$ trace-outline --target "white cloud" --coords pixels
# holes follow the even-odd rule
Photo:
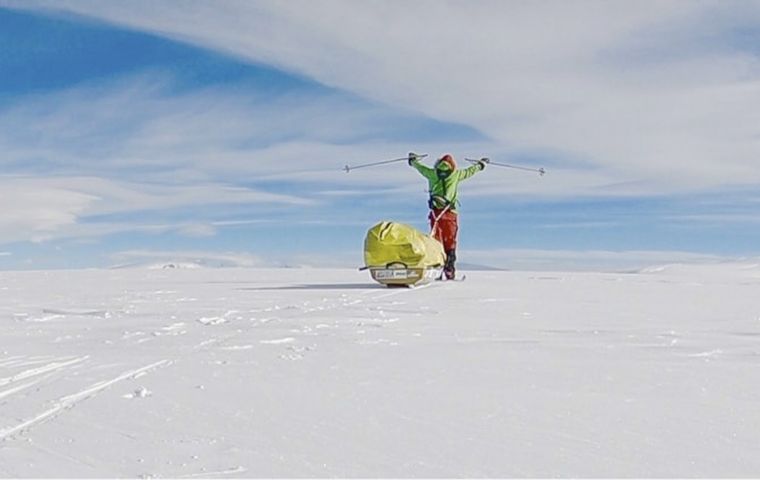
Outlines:
[[[91,195],[55,185],[39,185],[39,188],[32,188],[28,181],[13,179],[9,181],[0,181],[0,196],[3,200],[0,210],[0,240],[4,243],[30,239],[38,241],[67,226],[76,223],[77,219],[98,198]]]
[[[627,3],[598,1],[481,2],[439,1],[319,1],[259,2],[235,1],[163,3],[136,0],[127,3],[92,0],[3,2],[24,8],[47,7],[79,13],[209,47],[253,61],[268,63],[364,96],[447,121],[460,121],[490,135],[501,155],[540,151],[585,163],[596,168],[571,172],[586,179],[577,186],[591,190],[600,183],[644,182],[643,191],[669,192],[760,182],[756,161],[760,148],[760,66],[757,53],[730,47],[733,29],[759,27],[760,5],[755,2],[636,1]]]
[[[125,221],[118,224],[103,220],[96,223],[80,223],[90,217],[132,212],[161,211],[199,206],[209,206],[231,204],[262,204],[309,205],[310,201],[298,197],[261,192],[246,188],[209,184],[181,186],[177,185],[141,184],[117,181],[93,177],[0,177],[0,195],[3,199],[0,209],[0,244],[25,240],[42,241],[63,237],[88,237],[128,231],[174,231],[189,236],[212,235],[215,231],[213,225],[179,223],[172,225],[148,225]]]

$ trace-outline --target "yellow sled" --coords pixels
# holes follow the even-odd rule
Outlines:
[[[369,269],[372,277],[375,281],[388,286],[413,286],[427,283],[440,277],[446,258],[443,247],[439,241],[428,235],[408,225],[389,221],[385,221],[377,224],[368,231],[365,239],[364,250],[365,269]]]

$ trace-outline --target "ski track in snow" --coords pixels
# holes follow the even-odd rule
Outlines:
[[[179,475],[174,478],[203,478],[212,476],[225,475],[230,475],[244,473],[248,470],[244,467],[238,466],[224,470],[214,471],[205,471],[191,474]]]
[[[264,344],[277,345],[283,344],[295,342],[295,338],[291,337],[288,337],[284,338],[268,340],[262,340],[258,343]]]
[[[79,363],[88,359],[88,355],[83,357],[75,358],[70,360],[64,361],[53,362],[38,368],[31,369],[21,372],[9,377],[0,378],[0,387],[14,383],[31,377],[40,375],[57,370]]]
[[[46,356],[41,357],[19,356],[13,356],[0,360],[0,367],[13,367],[39,364],[48,362],[54,357]]]
[[[53,407],[42,412],[32,418],[22,421],[16,425],[4,428],[0,428],[0,441],[3,441],[31,428],[43,422],[60,414],[65,410],[74,407],[79,403],[119,382],[129,378],[133,378],[142,373],[148,372],[171,363],[166,360],[162,360],[143,367],[128,371],[116,377],[106,381],[99,382],[85,389],[69,395],[59,398]],[[76,360],[79,361],[86,359],[86,357]]]
[[[7,397],[24,390],[32,386],[36,385],[39,381],[34,381],[11,388],[0,392],[0,399]]]

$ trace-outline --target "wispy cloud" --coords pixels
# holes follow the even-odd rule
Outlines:
[[[344,165],[375,160],[410,150],[407,130],[418,130],[430,121],[338,93],[327,91],[264,94],[243,85],[230,85],[175,91],[172,74],[136,74],[113,81],[94,82],[42,95],[28,95],[0,111],[0,147],[5,152],[0,162],[7,172],[24,174],[53,172],[58,175],[118,177],[122,180],[142,181],[147,177],[157,183],[229,182],[233,184],[287,181],[300,184],[387,185],[407,176],[403,169],[387,170],[383,177],[361,171],[347,177],[341,170]],[[491,142],[474,140],[441,141],[412,142],[415,148],[439,153],[449,148],[482,151]]]
[[[189,176],[228,177],[239,173],[265,175],[323,166],[324,155],[305,155],[308,149],[321,144],[349,143],[350,138],[366,136],[377,124],[388,120],[386,113],[367,105],[355,106],[339,95],[307,95],[303,94],[265,95],[228,86],[224,88],[200,88],[181,93],[173,90],[170,75],[133,76],[113,82],[80,86],[49,94],[23,97],[23,101],[0,112],[0,144],[8,154],[2,160],[10,166],[27,167],[24,162],[41,163],[61,171],[120,172],[137,175],[142,168],[161,178],[176,178],[177,170]],[[180,175],[179,182],[187,180]]]
[[[40,241],[75,236],[96,236],[133,230],[155,230],[154,226],[144,226],[145,221],[123,221],[115,223],[108,216],[133,212],[169,211],[196,206],[207,206],[230,204],[266,204],[309,205],[310,201],[297,197],[263,192],[245,188],[211,184],[181,186],[177,185],[143,184],[114,181],[96,177],[5,177],[0,177],[0,195],[4,200],[0,208],[0,242],[5,243],[26,240]],[[160,227],[165,230],[172,229],[189,235],[212,234],[210,227],[189,226],[186,222],[170,228]],[[95,223],[81,223],[93,217],[106,217]]]
[[[756,161],[760,144],[760,71],[758,52],[736,40],[738,33],[760,22],[760,6],[755,2],[642,1],[625,4],[604,1],[480,2],[399,1],[369,2],[334,1],[250,2],[232,0],[219,2],[187,1],[179,9],[173,4],[138,0],[126,3],[87,0],[6,2],[24,8],[46,7],[87,15],[216,49],[256,62],[265,62],[363,96],[443,120],[466,123],[491,137],[502,155],[543,152],[596,167],[585,174],[646,183],[644,190],[673,191],[760,182]],[[591,178],[584,186],[599,184]]]

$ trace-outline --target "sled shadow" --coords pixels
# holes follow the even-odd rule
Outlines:
[[[379,289],[385,289],[386,287],[378,284],[364,283],[339,283],[335,284],[305,284],[278,286],[266,287],[251,287],[241,288],[238,290],[253,291],[274,291],[297,290],[356,290]]]

